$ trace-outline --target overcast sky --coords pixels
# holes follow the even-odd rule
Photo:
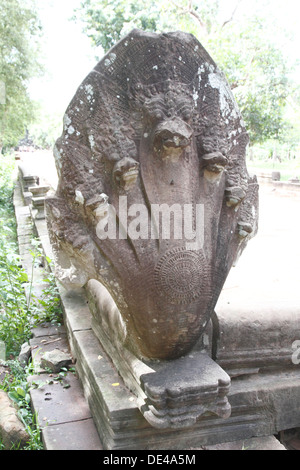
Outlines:
[[[43,78],[35,79],[30,86],[31,97],[44,103],[49,112],[63,112],[72,98],[81,82],[96,64],[95,54],[101,54],[92,47],[89,39],[82,32],[81,25],[69,20],[73,14],[73,9],[80,5],[81,0],[37,0],[40,16],[44,30],[44,36],[42,44],[43,58],[47,71]],[[271,4],[279,25],[287,25],[295,36],[294,41],[288,41],[285,45],[288,54],[293,55],[300,60],[300,29],[299,25],[300,17],[300,0],[272,0]],[[258,13],[269,14],[265,6],[266,0],[261,0],[257,2],[253,0],[243,0],[239,6],[238,13],[242,14],[254,8]],[[227,17],[238,0],[220,0]]]
[[[80,0],[39,0],[38,4],[39,8],[39,12],[44,31],[44,35],[41,46],[43,54],[42,58],[46,67],[46,74],[41,78],[34,79],[30,87],[31,94],[34,99],[43,101],[50,112],[64,110],[72,98],[81,82],[96,64],[95,54],[96,50],[91,45],[90,39],[82,33],[82,27],[70,19],[73,14],[73,8],[80,4]]]

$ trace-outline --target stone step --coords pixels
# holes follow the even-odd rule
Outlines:
[[[98,434],[80,382],[76,374],[70,371],[61,373],[42,369],[44,353],[70,351],[64,327],[42,326],[33,330],[34,336],[30,341],[33,366],[38,375],[29,376],[28,381],[31,386],[30,394],[33,411],[37,414],[38,423],[41,430],[43,444],[46,450],[99,450],[103,448]]]

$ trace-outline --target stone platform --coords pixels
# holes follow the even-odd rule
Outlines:
[[[300,369],[296,369],[274,373],[269,372],[245,376],[232,380],[231,390],[228,397],[232,407],[231,416],[224,420],[211,415],[203,418],[193,427],[185,430],[160,430],[152,428],[141,415],[136,403],[136,397],[128,390],[96,338],[92,330],[88,328],[89,309],[84,304],[84,298],[82,294],[81,313],[85,311],[86,327],[79,327],[76,319],[78,312],[74,313],[69,300],[75,297],[79,299],[80,293],[65,293],[61,291],[62,299],[65,306],[66,322],[72,351],[77,360],[77,370],[80,377],[102,442],[105,449],[189,449],[259,436],[267,436],[277,434],[280,430],[299,426],[300,418]]]

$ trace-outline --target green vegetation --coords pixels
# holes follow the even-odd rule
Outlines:
[[[32,327],[43,321],[56,321],[61,314],[60,303],[53,274],[45,271],[44,288],[41,298],[37,298],[33,292],[33,272],[29,274],[22,268],[16,240],[16,231],[12,198],[13,185],[11,172],[12,168],[11,156],[0,156],[1,169],[0,182],[0,279],[0,340],[4,341],[6,345],[7,357],[15,356],[19,353],[21,345],[30,338]],[[37,240],[32,240],[33,249],[31,253],[32,257],[32,272],[35,265],[39,265],[44,262],[44,255]],[[46,262],[52,262],[48,258]]]
[[[2,148],[8,148],[17,144],[19,140],[24,136],[25,130],[29,123],[33,121],[35,109],[35,105],[30,98],[28,91],[28,79],[41,73],[42,69],[41,65],[38,59],[39,51],[38,39],[41,32],[40,24],[35,9],[33,0],[0,0],[0,84],[1,88],[0,97],[0,154]]]
[[[61,322],[62,315],[59,296],[53,274],[45,271],[42,295],[39,299],[33,293],[33,278],[32,273],[27,274],[21,265],[16,236],[16,227],[12,197],[14,185],[14,155],[0,155],[0,300],[0,340],[5,343],[7,360],[5,364],[7,372],[4,380],[0,383],[0,389],[7,391],[10,398],[17,404],[19,418],[23,421],[30,436],[30,441],[26,450],[37,450],[42,448],[39,432],[35,417],[31,412],[30,403],[29,386],[27,382],[28,375],[33,373],[32,365],[22,368],[17,358],[23,343],[28,341],[32,335],[32,329],[42,322],[51,322],[56,324]],[[32,240],[32,266],[39,265],[44,261],[44,256],[38,240]],[[50,263],[50,259],[45,259]]]
[[[150,0],[82,0],[80,7],[69,15],[73,14],[99,53],[99,45],[105,53],[122,37],[134,28],[158,32],[181,30],[194,34],[208,51],[226,76],[243,115],[253,148],[274,139],[278,145],[288,146],[290,152],[295,151],[299,157],[300,129],[300,88],[293,73],[297,64],[295,58],[287,46],[291,43],[294,30],[291,26],[293,5],[287,4],[283,10],[287,15],[286,23],[273,14],[281,8],[279,0],[205,0],[162,0],[158,2]],[[50,148],[61,131],[61,113],[49,112],[42,105],[31,100],[28,93],[29,79],[42,73],[41,54],[41,41],[43,33],[38,15],[36,0],[0,0],[0,149],[15,146],[27,128],[35,144],[43,148]],[[50,0],[44,0],[45,9],[51,4]]]
[[[32,334],[32,329],[38,324],[42,322],[49,321],[56,322],[61,313],[60,308],[60,303],[54,278],[51,273],[45,274],[43,281],[45,285],[41,298],[37,298],[33,292],[33,278],[26,273],[20,264],[20,257],[14,250],[14,246],[9,243],[3,238],[0,245],[0,303],[1,307],[0,322],[0,338],[6,345],[6,352],[8,357],[17,355],[23,343],[29,340]],[[32,256],[33,265],[40,264],[43,258],[43,254],[38,246],[38,241],[32,240],[36,245],[35,250],[31,252]]]
[[[159,32],[181,30],[194,34],[200,41],[226,75],[239,106],[249,134],[251,145],[263,143],[270,139],[275,139],[279,143],[285,143],[291,146],[300,145],[300,131],[299,120],[293,118],[293,113],[299,115],[300,106],[299,97],[299,85],[294,83],[291,74],[295,65],[294,61],[289,58],[283,45],[288,41],[289,25],[282,31],[272,15],[274,3],[270,1],[263,2],[266,7],[263,14],[258,14],[262,2],[256,2],[257,8],[239,15],[240,7],[248,3],[237,0],[232,5],[232,10],[224,13],[224,4],[219,0],[205,0],[200,2],[196,0],[162,0],[158,2],[151,0],[82,0],[81,8],[76,11],[77,18],[83,21],[85,33],[89,36],[94,45],[101,46],[106,51],[133,28],[138,28],[148,31]]]

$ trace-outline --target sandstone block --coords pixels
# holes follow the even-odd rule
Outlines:
[[[0,438],[5,448],[5,449],[9,449],[13,446],[18,446],[23,447],[27,443],[29,439],[29,435],[26,431],[24,426],[17,416],[17,412],[12,403],[7,395],[4,391],[0,390]]]

